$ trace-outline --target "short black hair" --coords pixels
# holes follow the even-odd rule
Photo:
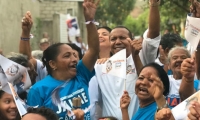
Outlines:
[[[37,108],[29,107],[27,110],[27,112],[24,116],[27,114],[31,113],[40,115],[44,117],[45,118],[47,119],[45,120],[58,120],[58,118],[57,114],[54,114],[56,113],[52,110],[48,108],[43,107]]]
[[[129,33],[128,34],[131,40],[133,40],[132,32],[126,27],[121,25],[114,27],[112,30],[119,28],[123,28],[127,30],[128,30]]]
[[[182,43],[182,37],[181,39],[180,35],[172,33],[166,33],[168,34],[163,35],[160,42],[160,45],[162,45],[162,48],[165,50],[167,47],[170,51],[171,47],[172,49],[176,44],[181,43]]]
[[[102,29],[106,29],[109,33],[113,30],[112,29],[106,26],[101,26],[103,27],[98,27],[97,30]]]
[[[108,118],[110,120],[119,120],[117,118],[110,116],[106,116],[108,117],[101,117],[97,120],[102,119]]]
[[[163,68],[164,67],[162,67],[156,63],[152,62],[154,63],[150,63],[144,66],[143,67],[140,71],[139,74],[144,68],[149,67],[153,67],[155,70],[156,68],[156,70],[158,74],[158,76],[162,82],[164,86],[164,90],[163,95],[166,96],[168,95],[169,91],[169,85],[170,87],[169,79],[167,74]]]
[[[71,43],[67,43],[65,44],[69,45],[72,49],[77,51],[79,55],[79,59],[81,60],[83,56],[82,53],[81,48],[76,45],[77,44]]]
[[[1,98],[5,92],[2,90],[0,90],[0,100]]]

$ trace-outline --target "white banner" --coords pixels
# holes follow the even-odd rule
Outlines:
[[[25,102],[22,100],[20,98],[16,92],[12,84],[8,82],[9,87],[13,96],[15,103],[18,109],[19,113],[21,117],[27,113],[26,106]]]
[[[108,74],[119,77],[125,79],[126,79],[126,49],[124,49],[115,54],[104,63],[106,64],[103,64],[102,71],[103,73]]]
[[[185,36],[186,40],[190,43],[191,47],[191,51],[195,51],[199,42],[200,38],[200,26],[199,22],[200,24],[200,19],[198,18],[193,17],[188,15],[186,20],[185,31]]]
[[[14,86],[16,91],[18,92],[16,93],[19,93],[27,89],[31,86],[31,81],[28,73],[26,68],[21,65],[10,60],[1,55],[0,56],[0,76],[1,88],[4,88],[5,84],[6,86],[8,81],[9,82]],[[5,92],[7,92],[6,90]]]
[[[196,101],[200,102],[200,91],[197,92],[182,102],[178,105],[172,109],[172,113],[175,119],[176,120],[188,120],[187,116],[189,112],[189,107],[190,107],[192,102]]]

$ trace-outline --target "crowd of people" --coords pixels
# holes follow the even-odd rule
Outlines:
[[[17,63],[23,66],[27,69],[31,82],[31,87],[27,90],[19,93],[19,96],[28,106],[26,115],[19,116],[19,110],[12,95],[0,89],[0,119],[5,120],[73,120],[140,120],[175,120],[171,110],[183,101],[200,89],[200,42],[195,50],[192,54],[183,44],[183,40],[178,33],[168,33],[161,35],[160,24],[160,15],[159,10],[160,0],[149,0],[149,26],[143,35],[142,39],[134,40],[133,32],[124,26],[117,26],[112,29],[106,26],[100,27],[96,27],[95,16],[100,0],[84,0],[83,5],[83,12],[86,22],[88,47],[82,43],[80,36],[76,36],[76,42],[60,43],[51,44],[48,33],[44,33],[39,45],[41,50],[35,51],[31,51],[30,38],[30,33],[33,23],[32,17],[29,10],[22,19],[22,33],[20,37],[19,48],[19,53],[12,53],[5,56],[0,49],[0,54]],[[130,69],[125,71],[126,75],[126,79],[101,72],[105,62],[114,55],[126,48],[126,66]],[[188,111],[188,119],[193,120],[200,120],[200,102],[193,102]],[[191,8],[192,17],[200,18],[199,1],[193,1]]]

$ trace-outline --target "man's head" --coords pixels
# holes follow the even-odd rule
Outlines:
[[[49,38],[49,36],[47,32],[44,32],[43,34],[43,38]]]
[[[81,40],[80,36],[77,36],[75,37],[77,42],[80,43],[82,42],[82,38]]]
[[[191,56],[189,52],[186,48],[177,46],[177,47],[172,48],[169,53],[168,56],[169,65],[169,69],[171,69],[173,73],[173,75],[177,74],[181,74],[180,68],[181,70],[181,65],[184,59],[192,57]]]
[[[21,120],[58,120],[58,118],[56,114],[50,109],[48,108],[42,107],[40,108],[28,108],[27,110],[27,114],[24,115]]]
[[[168,34],[164,34],[161,39],[160,44],[162,47],[166,55],[168,55],[169,52],[173,47],[178,46],[183,46],[182,42],[182,38],[177,34],[171,33],[166,33]]]
[[[40,49],[40,50],[44,51],[45,50],[50,46],[50,42],[49,42],[48,38],[44,38],[40,40],[40,47],[39,45]]]
[[[126,51],[127,56],[126,54],[127,57],[130,56],[131,52],[131,46],[127,38],[130,38],[132,41],[132,35],[131,31],[127,28],[123,26],[118,26],[116,27],[111,31],[110,36],[111,48],[111,52],[114,54],[118,52],[123,49],[126,49],[127,53]]]

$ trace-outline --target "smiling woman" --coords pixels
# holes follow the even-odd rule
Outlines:
[[[0,91],[0,116],[1,120],[20,120],[21,118],[19,116],[18,110],[16,106],[15,102],[12,95],[5,92],[1,90]]]
[[[72,105],[72,101],[74,97],[81,97],[81,109],[87,109],[90,105],[88,90],[88,85],[91,78],[95,73],[94,66],[98,57],[99,49],[99,41],[96,27],[93,22],[97,6],[99,0],[95,4],[94,0],[85,0],[83,3],[85,20],[90,22],[86,24],[88,36],[88,46],[89,46],[88,50],[80,61],[79,60],[77,55],[73,49],[68,45],[64,43],[60,43],[54,44],[50,46],[44,51],[42,60],[44,65],[46,66],[48,72],[48,76],[47,76],[42,80],[33,85],[29,92],[27,101],[28,105],[33,106],[40,106],[38,107],[44,106],[53,110],[58,116],[60,120],[71,119],[71,116],[67,113],[71,112],[66,110],[66,106],[69,108],[68,110],[73,107]],[[90,118],[89,112],[84,114],[84,119],[89,120]],[[83,117],[82,112],[77,112],[76,117]],[[64,103],[65,107],[64,108],[62,103]]]

